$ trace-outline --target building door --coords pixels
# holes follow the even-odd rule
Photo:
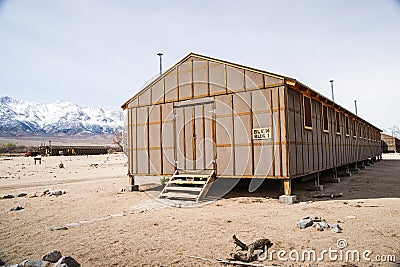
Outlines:
[[[208,103],[185,104],[175,107],[175,133],[176,141],[175,150],[176,165],[178,170],[196,170],[215,169],[215,159],[216,151],[214,139],[214,135],[215,123],[213,102],[206,102]]]

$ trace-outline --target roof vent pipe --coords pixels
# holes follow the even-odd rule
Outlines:
[[[161,77],[162,71],[162,59],[163,53],[159,53],[157,54],[159,57],[159,63],[160,75]]]
[[[332,100],[334,103],[334,93],[333,84],[334,80],[330,80],[331,86],[331,92]]]
[[[357,106],[357,100],[354,100],[355,106],[355,114],[358,115]]]

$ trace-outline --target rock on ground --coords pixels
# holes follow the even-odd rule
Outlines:
[[[60,190],[56,190],[54,191],[50,191],[49,194],[51,197],[53,195],[58,196],[64,194],[65,194],[65,192]]]
[[[17,206],[12,208],[11,207],[10,211],[16,211],[24,209],[24,208],[20,206]]]
[[[53,267],[80,267],[80,265],[76,260],[69,256],[65,256],[61,258],[60,258],[54,265]]]
[[[51,231],[62,230],[68,230],[68,227],[62,226],[58,227],[53,227],[47,228]]]
[[[52,263],[56,263],[62,256],[61,252],[57,250],[54,250],[50,252],[44,255],[43,254],[42,260],[47,261]]]
[[[20,265],[23,267],[48,267],[50,266],[50,262],[41,260],[36,260],[34,261],[30,260],[27,260],[23,261]]]
[[[313,220],[309,219],[304,219],[299,221],[298,226],[301,228],[299,229],[304,229],[313,225]]]

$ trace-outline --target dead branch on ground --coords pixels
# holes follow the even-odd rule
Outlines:
[[[267,253],[268,249],[274,244],[268,239],[264,239],[266,238],[256,240],[256,241],[248,245],[241,241],[235,236],[237,235],[233,235],[233,242],[243,250],[241,251],[247,251],[246,255],[243,252],[239,251],[235,253],[233,253],[229,254],[233,257],[233,259],[246,262],[250,262],[257,259],[257,257],[253,255],[254,251],[257,250],[261,250],[264,252],[262,253]]]

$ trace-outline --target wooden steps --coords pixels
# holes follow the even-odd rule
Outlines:
[[[171,186],[167,188],[167,191],[178,191],[195,192],[200,192],[202,191],[202,187],[193,187],[181,186],[177,186],[173,187]]]
[[[206,179],[210,176],[209,175],[193,174],[178,174],[174,176],[177,178],[201,178]]]
[[[194,194],[181,193],[171,192],[167,192],[163,194],[163,198],[176,199],[184,199],[197,200],[198,195]]]
[[[202,185],[206,184],[207,181],[200,181],[184,180],[175,180],[171,181],[171,184],[175,184],[188,185]]]
[[[164,188],[161,192],[159,196],[160,198],[177,199],[190,200],[194,200],[197,202],[203,200],[205,196],[210,188],[212,183],[214,180],[214,170],[210,170],[207,174],[201,174],[190,172],[184,173],[180,173],[176,170],[171,178],[167,183]]]

